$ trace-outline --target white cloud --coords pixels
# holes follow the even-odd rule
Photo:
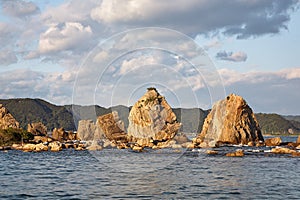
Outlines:
[[[296,0],[275,0],[271,1],[267,0],[254,1],[242,0],[233,0],[222,4],[219,0],[204,0],[200,1],[194,0],[189,0],[185,1],[179,0],[167,0],[163,1],[157,0],[133,0],[129,1],[103,0],[101,4],[92,10],[91,15],[92,19],[105,24],[111,27],[116,26],[138,27],[143,26],[159,26],[171,28],[193,35],[200,33],[207,33],[211,31],[219,31],[222,29],[225,34],[235,35],[239,38],[243,38],[271,33],[277,33],[282,29],[286,29],[286,24],[289,20],[289,11],[294,9],[299,2]]]
[[[300,78],[300,66],[299,68],[285,69],[282,70],[278,72],[278,75],[283,76],[281,77],[288,79],[286,80],[296,79]]]
[[[221,51],[217,53],[216,56],[217,59],[229,61],[236,62],[245,62],[247,59],[247,54],[243,52],[239,51],[240,52],[231,52]]]
[[[38,13],[40,10],[37,5],[30,1],[16,0],[11,1],[7,0],[5,0],[1,2],[2,4],[2,11],[8,15],[15,17],[24,18],[24,17]]]
[[[152,56],[140,56],[142,57],[133,58],[129,60],[124,60],[121,65],[119,72],[119,75],[123,75],[131,71],[132,71],[141,67],[147,67],[145,66],[150,65],[159,64],[160,62],[160,58],[155,58]]]
[[[91,27],[89,26],[83,26],[82,24],[75,22],[67,22],[63,25],[59,24],[53,24],[53,25],[49,27],[47,31],[41,34],[39,42],[39,50],[42,54],[54,52],[56,51],[73,50],[77,48],[81,48],[81,47],[86,45],[86,41],[91,37],[92,33]]]

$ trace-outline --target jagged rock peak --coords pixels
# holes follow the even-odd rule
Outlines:
[[[0,129],[15,128],[19,129],[19,123],[5,107],[1,104],[0,105]]]
[[[151,141],[161,142],[169,140],[173,138],[176,134],[180,128],[181,124],[177,122],[176,116],[172,109],[165,99],[165,97],[161,96],[156,88],[147,88],[147,92],[135,103],[130,112],[128,117],[129,121],[128,132],[128,136],[134,141],[141,139],[145,140],[145,144]]]
[[[256,119],[252,110],[245,100],[240,96],[234,94],[230,94],[226,98],[215,103],[211,111],[205,120],[202,131],[193,141],[195,146],[206,147],[213,147],[222,144],[258,144],[264,140],[258,123]]]

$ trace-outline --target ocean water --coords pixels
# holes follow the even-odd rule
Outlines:
[[[26,153],[19,151],[0,152],[0,199],[300,199],[300,158],[294,158],[289,155],[275,155],[267,152],[270,148],[259,148],[260,152],[252,152],[258,148],[242,147],[223,147],[217,149],[220,153],[216,155],[207,155],[204,149],[189,151],[185,149],[173,149],[151,150],[139,153],[128,150],[105,149],[97,152],[66,150],[59,152]],[[246,152],[245,157],[224,157],[226,152],[234,151],[241,148]],[[296,138],[283,138],[284,141],[294,141]]]

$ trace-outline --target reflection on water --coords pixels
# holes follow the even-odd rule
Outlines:
[[[299,186],[300,182],[299,176],[300,172],[300,158],[293,158],[288,155],[273,155],[265,153],[247,153],[244,158],[224,157],[226,151],[235,151],[235,147],[218,149],[225,152],[217,156],[206,155],[204,151],[188,151],[176,152],[172,149],[160,151],[151,151],[143,153],[136,153],[126,150],[118,151],[109,149],[95,153],[84,151],[65,150],[61,152],[25,153],[17,151],[0,152],[0,199],[106,199],[113,198],[122,199],[126,198],[133,199],[139,198],[144,199],[184,199],[188,198],[207,199],[283,199],[299,198],[300,194]]]

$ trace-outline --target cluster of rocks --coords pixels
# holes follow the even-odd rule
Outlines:
[[[33,133],[35,138],[28,145],[14,144],[11,148],[26,151],[59,151],[65,148],[73,148],[77,150],[100,150],[104,148],[117,148],[119,149],[130,148],[135,151],[143,151],[144,148],[158,149],[163,148],[211,148],[226,145],[268,146],[273,147],[271,153],[288,153],[297,156],[300,154],[296,149],[300,149],[300,135],[296,143],[283,143],[279,137],[265,139],[262,135],[261,130],[252,110],[243,98],[235,94],[231,94],[226,98],[215,103],[209,114],[205,120],[202,130],[192,141],[185,135],[179,132],[181,125],[177,120],[176,116],[172,109],[163,96],[161,96],[155,88],[148,88],[147,92],[133,105],[128,117],[129,124],[126,130],[123,122],[116,111],[98,117],[96,121],[88,120],[79,120],[77,133],[65,131],[63,128],[55,128],[50,136],[47,133],[47,127],[40,123],[36,123],[28,124],[27,131]],[[7,110],[0,104],[0,128],[19,128],[19,124]],[[245,155],[242,150],[238,150],[226,154],[226,156],[233,157],[241,157]],[[207,154],[212,155],[218,154],[217,150],[207,150]]]
[[[163,96],[161,96],[155,88],[148,88],[147,92],[133,105],[128,117],[129,123],[127,131],[125,130],[124,123],[119,117],[118,113],[115,111],[111,113],[104,115],[98,117],[96,123],[90,120],[80,120],[78,126],[78,138],[82,140],[90,140],[97,141],[96,144],[103,144],[102,148],[109,147],[116,147],[120,149],[127,148],[137,151],[141,151],[145,148],[159,149],[160,148],[176,148],[189,147],[191,144],[190,140],[183,134],[179,135],[177,133],[181,126],[181,124],[177,122],[176,116],[172,109]]]

